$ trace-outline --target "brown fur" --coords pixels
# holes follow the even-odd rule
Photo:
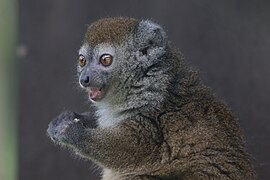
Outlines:
[[[164,104],[163,108],[151,113],[147,110],[129,122],[123,123],[120,127],[112,128],[119,133],[117,137],[125,137],[122,139],[115,138],[110,139],[110,144],[121,144],[120,149],[113,149],[111,154],[117,154],[114,158],[122,158],[126,159],[124,164],[116,166],[117,171],[111,170],[106,170],[103,176],[103,180],[111,180],[113,176],[118,180],[138,180],[149,180],[153,179],[168,180],[191,180],[228,179],[251,180],[257,179],[255,173],[250,163],[248,154],[246,153],[241,131],[233,116],[231,111],[226,105],[215,98],[210,90],[199,82],[197,71],[189,70],[185,79],[181,85],[182,89],[176,89],[177,93],[174,93],[175,89],[171,89],[170,104]],[[157,121],[159,126],[157,129],[154,124],[150,124],[146,120]],[[134,176],[127,177],[123,174],[127,172],[133,172]],[[146,151],[135,150],[139,146]],[[141,134],[133,134],[135,129]],[[134,136],[137,141],[134,141]],[[147,174],[145,176],[140,174]]]
[[[120,17],[118,18],[108,18],[102,19],[94,23],[89,27],[85,36],[85,40],[89,43],[91,47],[93,47],[100,43],[121,43],[126,36],[128,34],[132,33],[132,32],[137,24],[138,24],[138,20],[132,18],[128,18]]]

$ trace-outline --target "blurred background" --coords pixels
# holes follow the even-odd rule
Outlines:
[[[128,16],[143,19],[151,19],[164,26],[169,38],[185,55],[187,63],[200,69],[204,82],[214,90],[218,97],[226,101],[233,110],[244,132],[248,151],[251,155],[252,161],[260,179],[265,180],[269,179],[270,175],[270,65],[270,1],[264,0],[224,0],[220,1],[210,0],[199,1],[193,0],[120,0],[116,1],[104,0],[81,0],[77,1],[67,0],[0,0],[0,180],[78,180],[95,180],[99,178],[99,169],[89,161],[82,160],[77,158],[69,152],[52,144],[46,134],[47,125],[56,116],[64,110],[69,110],[81,112],[91,110],[85,94],[80,91],[76,83],[76,73],[77,51],[80,46],[88,24],[100,18],[114,16]]]

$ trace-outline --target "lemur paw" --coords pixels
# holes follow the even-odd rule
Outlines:
[[[84,127],[83,124],[80,119],[80,115],[76,113],[70,111],[66,111],[62,113],[52,121],[50,123],[48,127],[47,132],[50,137],[54,142],[62,144],[72,144],[76,143]]]

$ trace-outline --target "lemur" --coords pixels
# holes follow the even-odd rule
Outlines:
[[[200,179],[204,180],[215,179],[257,179],[246,151],[241,131],[235,118],[228,106],[217,98],[209,87],[203,84],[196,69],[187,66],[181,53],[168,39],[164,29],[156,23],[150,20],[140,20],[123,17],[101,19],[91,24],[88,28],[82,45],[79,51],[77,72],[80,86],[87,92],[89,99],[96,108],[95,117],[90,116],[86,113],[78,113],[70,111],[66,111],[61,114],[50,123],[47,131],[51,139],[56,143],[73,151],[77,154],[94,162],[103,168],[102,180],[150,180],[154,179],[161,180],[172,179],[193,180]]]

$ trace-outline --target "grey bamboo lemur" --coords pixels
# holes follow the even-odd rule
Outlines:
[[[68,111],[61,114],[49,124],[48,133],[52,140],[56,143],[74,150],[77,154],[94,161],[104,169],[103,180],[150,179],[181,179],[185,180],[208,179],[257,179],[251,165],[243,143],[241,132],[229,108],[217,99],[209,89],[200,81],[197,71],[186,66],[180,52],[169,43],[162,27],[151,21],[119,17],[102,19],[92,24],[88,29],[82,46],[79,51],[78,75],[81,87],[87,91],[89,98],[97,108],[96,115],[96,120],[89,116]]]

